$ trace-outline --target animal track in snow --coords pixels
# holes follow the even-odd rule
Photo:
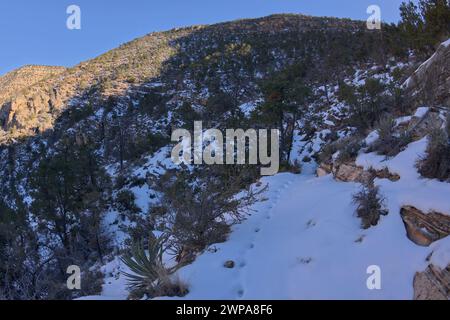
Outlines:
[[[263,210],[259,213],[264,215],[259,220],[258,226],[254,226],[253,230],[255,235],[253,241],[262,236],[260,234],[264,227],[264,220],[268,221],[272,219],[273,215],[277,213],[277,208],[282,201],[282,198],[286,197],[288,187],[294,182],[293,180],[285,183],[279,187],[276,191],[272,193],[271,197],[267,197],[272,200],[270,200],[265,209],[266,210],[265,215]],[[237,291],[238,298],[242,298],[244,295],[244,291],[242,288],[242,280],[244,280],[246,276],[247,259],[246,258],[249,253],[256,247],[254,242],[248,245],[247,249],[243,252],[238,265],[238,283],[240,286]]]
[[[307,224],[307,229],[311,228],[316,226],[316,222],[312,219],[308,221]]]
[[[310,257],[306,257],[301,258],[297,258],[297,261],[302,264],[306,265],[311,263],[313,259]]]

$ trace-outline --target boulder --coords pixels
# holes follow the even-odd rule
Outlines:
[[[316,172],[317,176],[320,177],[325,176],[331,173],[332,171],[332,165],[330,164],[321,163],[318,168]]]
[[[440,116],[438,112],[428,112],[423,118],[417,117],[413,117],[410,122],[407,130],[411,133],[411,135],[414,140],[418,140],[428,135],[431,130],[437,127],[441,127],[443,125],[444,121]]]
[[[450,234],[450,216],[440,213],[435,212],[425,213],[422,212],[416,208],[411,206],[404,206],[401,210],[401,215],[404,222],[408,238],[413,242],[421,246],[428,246],[432,243],[445,237]]]
[[[349,162],[341,164],[336,164],[321,163],[318,168],[316,172],[318,177],[324,176],[332,173],[335,179],[339,181],[346,182],[354,182],[365,183],[369,181],[374,177],[382,179],[388,179],[392,181],[398,181],[400,178],[400,176],[392,173],[386,168],[382,170],[366,170],[362,167],[356,165],[355,162]]]
[[[380,179],[387,179],[394,182],[400,180],[400,176],[399,175],[395,173],[391,173],[388,168],[385,168],[381,170],[370,170],[370,174],[371,173],[376,177]]]
[[[443,270],[431,264],[424,272],[416,273],[413,284],[414,286],[414,300],[449,300],[450,296],[450,264]]]
[[[346,182],[358,182],[362,183],[366,182],[370,180],[372,176],[368,171],[365,171],[363,167],[360,167],[353,163],[348,164],[341,164],[335,167],[333,171],[336,180]]]

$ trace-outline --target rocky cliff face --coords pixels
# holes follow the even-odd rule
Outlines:
[[[0,98],[0,127],[4,132],[0,134],[0,141],[10,138],[28,136],[51,128],[55,119],[66,107],[70,106],[71,101],[80,97],[90,91],[98,89],[103,94],[108,95],[121,94],[135,81],[141,81],[155,76],[160,71],[163,61],[167,60],[171,53],[168,43],[171,37],[165,33],[151,35],[129,43],[119,48],[90,61],[82,63],[70,69],[58,68],[51,68],[52,72],[45,71],[41,68],[37,70],[16,70],[4,76],[6,80],[0,82],[0,90],[2,94]],[[36,81],[23,82],[22,78],[27,78],[31,71]],[[174,34],[180,36],[185,32],[181,31]]]
[[[47,79],[62,73],[67,69],[63,67],[44,66],[32,65],[28,65],[30,66],[25,66],[8,73],[0,77],[0,105],[6,102],[14,96],[18,94],[25,89]]]
[[[67,69],[63,67],[39,66],[25,66],[6,74],[6,75],[0,77],[0,107],[0,129],[4,129],[9,126],[12,118],[11,114],[12,108],[12,101],[32,87],[44,82],[64,72]]]
[[[417,107],[424,104],[436,106],[450,106],[450,38],[449,40],[441,44],[435,54],[418,68],[416,72],[408,79],[405,85],[412,97],[412,100]]]

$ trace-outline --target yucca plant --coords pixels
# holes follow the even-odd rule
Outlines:
[[[181,288],[181,281],[173,282],[170,277],[180,266],[175,266],[171,268],[167,268],[163,261],[163,256],[167,248],[166,246],[168,239],[165,235],[158,238],[152,237],[149,238],[147,250],[143,244],[143,241],[138,241],[132,244],[129,252],[122,257],[122,262],[130,269],[131,273],[127,272],[121,272],[127,277],[128,287],[133,295],[140,295],[147,294],[151,296],[160,295],[176,295],[181,294],[187,290]]]
[[[155,283],[165,269],[163,261],[163,255],[165,251],[164,245],[166,241],[166,237],[154,238],[156,237],[151,237],[148,242],[148,247],[146,251],[143,241],[138,241],[132,244],[128,253],[123,256],[121,260],[128,267],[132,273],[122,272],[127,277],[130,290],[145,290],[150,288],[155,285]]]

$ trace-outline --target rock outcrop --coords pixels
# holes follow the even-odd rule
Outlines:
[[[408,238],[419,246],[427,246],[436,241],[448,236],[450,233],[450,216],[440,213],[435,212],[425,213],[422,212],[416,208],[411,206],[404,206],[400,212],[406,228]]]
[[[427,61],[421,65],[413,75],[409,78],[405,84],[407,91],[411,98],[411,102],[416,106],[426,105],[435,106],[450,105],[450,51],[450,39],[444,43],[441,44],[435,54]]]
[[[163,68],[163,64],[174,54],[176,49],[168,43],[191,32],[188,28],[173,33],[154,33],[133,41],[98,57],[68,69],[64,68],[53,67],[28,67],[23,70],[19,69],[11,72],[0,78],[0,144],[9,138],[23,137],[47,130],[53,126],[54,121],[72,102],[88,93],[96,92],[96,98],[105,99],[110,96],[121,96],[135,83],[143,83],[158,76]],[[28,75],[35,74],[32,78]]]
[[[413,116],[410,122],[409,122],[407,130],[410,133],[413,140],[418,140],[424,137],[429,134],[429,132],[434,128],[443,126],[444,120],[441,118],[439,113],[433,110],[428,111],[423,117],[419,117]]]
[[[349,162],[340,164],[322,163],[318,168],[316,173],[318,177],[324,176],[329,174],[333,174],[334,178],[339,181],[346,182],[354,182],[365,183],[369,181],[374,177],[382,179],[388,179],[392,181],[396,181],[400,179],[399,175],[390,173],[388,169],[380,170],[366,170],[362,167],[358,166],[353,162]]]
[[[56,76],[60,74],[67,69],[63,67],[46,66],[30,65],[19,68],[4,75],[0,77],[0,105],[4,103],[9,99],[18,94],[25,89],[51,77]]]
[[[414,300],[450,300],[450,264],[443,270],[431,264],[424,272],[416,273],[414,280]]]

